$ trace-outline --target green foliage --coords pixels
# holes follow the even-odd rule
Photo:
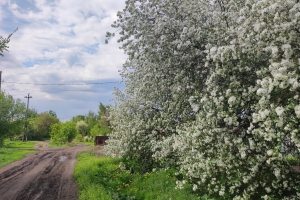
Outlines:
[[[34,145],[37,143],[32,141],[23,142],[19,140],[11,141],[7,139],[5,139],[4,142],[4,147],[7,148],[28,148],[26,149],[34,148]]]
[[[88,127],[88,132],[90,132],[93,127],[97,124],[97,116],[93,111],[89,111],[89,112],[85,117],[85,121]]]
[[[3,145],[3,142],[5,138],[12,136],[18,135],[22,133],[24,124],[25,122],[25,113],[26,109],[25,104],[20,101],[20,99],[15,99],[10,95],[0,92],[0,142],[0,146]]]
[[[110,120],[109,122],[110,112],[109,114],[110,107],[111,106],[107,105],[106,106],[100,102],[99,106],[98,117],[98,121],[100,125],[108,127],[110,126]]]
[[[80,122],[79,120],[76,124],[76,128],[77,132],[83,136],[86,136],[88,133],[88,126],[82,119]]]
[[[188,200],[201,199],[191,192],[190,188],[187,187],[182,190],[175,189],[176,183],[175,175],[173,170],[153,172],[144,174],[132,173],[124,168],[118,159],[103,157],[97,157],[89,153],[85,153],[78,155],[77,160],[78,160],[74,170],[74,176],[79,186],[79,200],[90,200],[129,199],[143,200],[146,199],[150,200],[154,199],[161,200],[167,200],[171,199],[175,200],[190,199]]]
[[[291,166],[298,166],[299,164],[299,159],[295,156],[289,155],[285,157],[285,161]]]
[[[0,56],[4,56],[3,53],[4,51],[8,51],[8,48],[10,47],[7,46],[10,41],[10,39],[13,34],[13,33],[17,31],[17,28],[15,31],[6,38],[2,38],[4,37],[0,36]]]
[[[110,133],[111,132],[109,115],[110,106],[107,106],[101,103],[99,105],[98,115],[94,113],[94,112],[90,110],[87,115],[78,115],[72,118],[72,121],[77,123],[76,128],[77,132],[84,136],[89,136],[106,135]]]
[[[51,126],[54,124],[59,122],[59,119],[48,112],[44,112],[39,114],[38,114],[36,118],[33,118],[29,119],[29,124],[28,126],[29,130],[28,131],[30,140],[31,139],[36,139],[34,140],[45,139],[49,139],[50,137]]]
[[[35,142],[30,142],[12,141],[4,140],[4,144],[1,148],[0,146],[0,168],[8,164],[21,159],[27,155],[28,154],[36,152],[35,150],[29,148],[33,148],[35,144]]]
[[[32,118],[36,118],[38,115],[38,113],[36,109],[32,108],[27,108],[29,109],[25,112],[27,112],[27,116],[29,119]]]
[[[97,124],[91,129],[90,134],[92,136],[105,136],[111,132],[111,129],[109,127],[98,124]]]
[[[56,118],[57,118],[57,114],[52,110],[49,110],[47,113],[52,116]]]
[[[75,126],[76,126],[75,122],[71,121],[69,121],[62,123],[62,122],[54,124],[51,127],[50,136],[51,138],[51,142],[63,143],[70,142],[76,137],[76,130]]]
[[[80,142],[82,142],[84,140],[84,136],[78,133],[77,133],[75,137],[76,140]]]
[[[73,116],[72,121],[76,122],[84,120],[83,121],[85,120],[85,116],[83,115],[78,115],[74,117]]]

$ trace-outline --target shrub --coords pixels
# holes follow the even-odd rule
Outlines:
[[[71,142],[75,137],[76,135],[75,123],[71,121],[70,122],[58,123],[51,126],[51,131],[50,133],[51,141],[61,143]]]

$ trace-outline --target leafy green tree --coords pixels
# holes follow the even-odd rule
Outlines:
[[[50,134],[51,128],[52,125],[59,122],[59,119],[56,117],[50,114],[48,113],[50,112],[45,112],[38,114],[34,121],[33,120],[34,132],[32,135],[32,139],[45,139],[50,138]]]
[[[33,108],[29,108],[26,112],[27,112],[27,117],[30,118],[36,118],[38,114],[37,110]]]
[[[85,116],[85,120],[84,120],[88,126],[88,132],[90,132],[90,131],[94,126],[95,125],[97,124],[97,116],[93,111],[89,111],[89,113]]]
[[[0,142],[0,146],[3,145],[3,140],[8,137],[12,136],[19,135],[23,132],[23,129],[25,121],[25,114],[26,108],[25,104],[20,101],[20,99],[15,99],[10,95],[0,92]]]
[[[78,115],[74,117],[73,116],[72,121],[74,121],[76,124],[76,122],[84,120],[83,121],[85,120],[85,116],[83,115]]]
[[[89,135],[88,134],[88,126],[85,121],[81,120],[83,121],[78,121],[76,124],[76,128],[77,132],[83,136]]]
[[[76,123],[72,121],[67,121],[69,122],[63,122],[65,123],[60,122],[52,125],[51,128],[50,135],[52,143],[53,142],[63,143],[70,142],[76,137],[76,127],[75,129]]]
[[[56,118],[57,118],[57,116],[56,112],[55,112],[51,110],[49,110],[48,113],[50,115]]]
[[[109,114],[110,107],[109,105],[105,105],[100,102],[99,104],[98,119],[98,123],[102,126],[104,126],[109,127],[110,125],[110,121],[109,116],[110,118],[110,112]]]

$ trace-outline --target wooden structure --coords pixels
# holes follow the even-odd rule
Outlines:
[[[94,144],[95,146],[100,145],[106,145],[107,144],[106,141],[107,140],[110,138],[107,136],[96,136],[95,139]]]

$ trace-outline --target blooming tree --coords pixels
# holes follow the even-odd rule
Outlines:
[[[185,0],[181,1],[167,0],[153,0],[143,1],[127,0],[125,9],[118,13],[119,19],[112,25],[120,30],[122,46],[128,57],[121,74],[125,81],[127,89],[123,92],[116,90],[116,106],[112,113],[112,124],[114,128],[107,151],[112,156],[118,155],[141,160],[145,167],[151,167],[154,161],[163,161],[164,166],[176,166],[185,179],[177,182],[179,189],[187,182],[193,183],[194,190],[226,199],[275,199],[297,199],[300,195],[298,191],[299,175],[284,157],[288,154],[294,154],[300,146],[299,128],[300,108],[299,86],[300,58],[300,2],[296,0],[245,0],[239,1]],[[282,146],[293,146],[292,151],[285,151]]]

